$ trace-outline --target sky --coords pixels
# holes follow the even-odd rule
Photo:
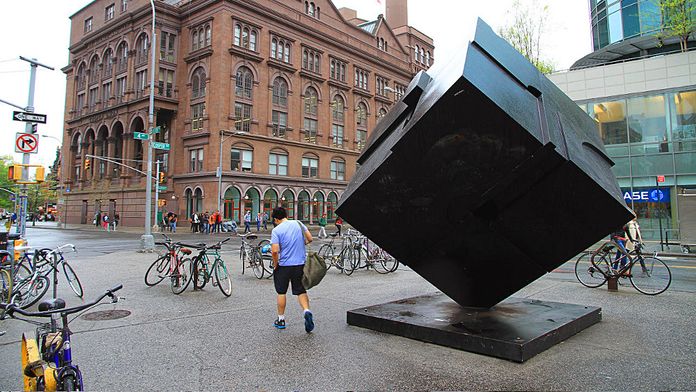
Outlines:
[[[47,124],[39,124],[38,134],[50,136],[39,138],[38,154],[32,154],[31,163],[49,166],[54,162],[56,149],[61,143],[53,138],[62,139],[66,81],[65,75],[59,70],[68,64],[68,52],[70,23],[69,16],[88,4],[91,0],[2,0],[2,12],[0,16],[0,36],[5,37],[0,45],[0,99],[22,107],[27,107],[30,69],[29,63],[19,60],[19,56],[37,59],[40,63],[53,67],[53,71],[39,67],[37,71],[34,107],[34,112],[47,115]],[[408,0],[409,24],[434,39],[436,60],[446,58],[448,53],[462,48],[472,36],[476,18],[480,17],[496,31],[511,23],[513,16],[509,11],[514,0]],[[589,0],[537,0],[538,4],[548,5],[546,29],[541,45],[543,58],[552,62],[557,70],[567,69],[578,59],[592,51],[589,21]],[[19,109],[0,102],[0,156],[12,155],[17,163],[22,161],[22,155],[14,152],[14,144],[17,132],[24,132],[24,123],[12,120],[12,112]],[[333,0],[336,7],[348,7],[356,10],[360,18],[371,20],[384,13],[385,0]],[[519,0],[526,4],[534,0]]]

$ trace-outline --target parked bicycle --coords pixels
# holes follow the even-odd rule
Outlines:
[[[358,259],[357,258],[358,263],[355,269],[373,269],[380,274],[384,274],[396,271],[399,264],[397,260],[387,252],[372,242],[365,236],[360,235],[357,238],[360,244],[360,253]]]
[[[227,297],[231,296],[232,292],[232,283],[230,274],[224,262],[219,253],[222,245],[232,238],[228,238],[218,242],[214,245],[210,246],[204,245],[195,247],[200,252],[192,258],[193,272],[194,289],[201,289],[206,285],[208,281],[213,280],[212,285],[218,287],[223,294]],[[210,257],[214,257],[211,265],[210,261]]]
[[[340,237],[340,247],[336,242],[337,233],[329,234],[330,238],[329,243],[323,244],[318,251],[319,256],[323,257],[327,265],[327,270],[333,266],[341,272],[347,275],[351,275],[355,269],[360,263],[360,252],[361,244],[349,229],[347,233],[344,237]]]
[[[582,254],[575,263],[575,274],[580,283],[587,287],[594,288],[602,286],[609,279],[628,278],[634,288],[645,295],[656,295],[665,291],[671,283],[671,272],[668,266],[657,257],[657,252],[645,257],[642,252],[644,245],[636,241],[633,251],[629,252],[612,240],[604,242],[595,252]]]
[[[263,240],[254,246],[250,241],[257,239],[257,235],[250,233],[245,234],[238,234],[242,239],[239,253],[242,264],[242,274],[244,274],[246,268],[251,268],[258,279],[262,279],[264,276],[271,277],[273,274],[273,265],[268,248],[270,245],[270,240]],[[266,252],[261,251],[263,250],[267,250]]]
[[[174,294],[179,294],[185,290],[190,282],[191,278],[192,263],[191,258],[185,257],[192,253],[191,249],[186,248],[179,242],[175,242],[164,233],[160,233],[166,240],[155,244],[165,246],[167,250],[164,254],[160,255],[149,267],[145,275],[145,284],[148,286],[155,286],[168,277],[170,278],[170,288]]]
[[[22,339],[22,366],[24,390],[46,390],[79,391],[84,390],[83,376],[78,366],[73,363],[73,358],[71,337],[72,333],[68,324],[78,316],[69,321],[68,316],[87,310],[98,305],[106,296],[110,297],[112,303],[118,302],[119,298],[114,293],[122,288],[121,284],[107,291],[94,301],[83,305],[67,308],[64,300],[59,298],[44,301],[40,303],[38,312],[30,312],[23,310],[16,304],[0,303],[0,307],[3,311],[1,319],[8,317],[37,325],[35,338],[30,338],[24,333]],[[16,314],[27,317],[51,318],[49,324],[19,317]]]
[[[21,307],[26,308],[39,301],[49,287],[49,280],[38,272],[33,269],[33,263],[31,269],[26,266],[30,264],[13,263],[14,254],[0,249],[0,254],[2,268],[9,277],[10,284],[4,290],[7,297],[7,302],[17,302]],[[25,252],[22,260],[28,257]]]

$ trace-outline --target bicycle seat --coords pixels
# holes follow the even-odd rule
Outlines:
[[[332,233],[330,234],[329,235],[329,236],[334,237],[335,237],[339,234],[337,233]]]
[[[192,253],[191,249],[185,248],[181,248],[180,252],[186,255],[190,255]]]
[[[53,299],[45,300],[41,302],[38,306],[38,310],[41,311],[47,311],[59,309],[62,309],[66,307],[66,304],[64,300],[60,298],[55,298]]]
[[[253,234],[249,234],[245,236],[244,235],[245,239],[252,240],[257,239],[258,237],[257,235]]]

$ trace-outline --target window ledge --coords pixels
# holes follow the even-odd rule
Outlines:
[[[228,49],[228,51],[231,55],[235,55],[248,60],[253,61],[257,63],[261,63],[264,59],[257,54],[257,53],[247,49],[233,45],[233,46]]]
[[[191,63],[202,59],[207,57],[212,56],[213,52],[214,52],[211,46],[209,46],[192,52],[187,56],[183,58],[186,63]]]

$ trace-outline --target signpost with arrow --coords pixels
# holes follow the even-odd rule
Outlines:
[[[38,123],[46,124],[47,119],[47,115],[43,114],[38,114],[34,113],[17,111],[13,111],[13,120],[18,121]]]

